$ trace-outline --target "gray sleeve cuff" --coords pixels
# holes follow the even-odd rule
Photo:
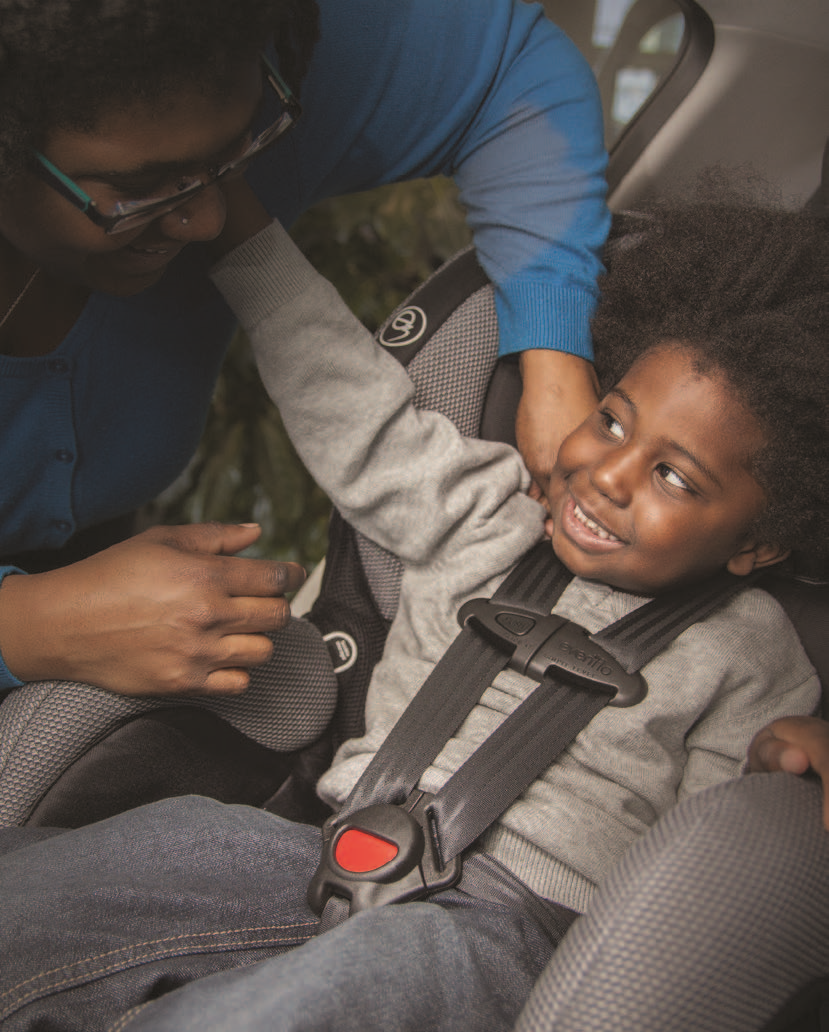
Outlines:
[[[222,293],[244,326],[254,326],[285,304],[301,294],[320,277],[278,222],[274,222],[221,259],[210,271],[211,278]]]

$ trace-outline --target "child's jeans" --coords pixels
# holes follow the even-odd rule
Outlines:
[[[287,822],[262,811],[188,797],[152,804],[89,827],[48,836],[34,828],[0,832],[0,926],[0,1023],[4,1031],[39,1029],[84,1032],[122,1028],[206,1032],[210,1030],[385,1030],[509,1030],[555,946],[533,917],[519,909],[483,902],[454,889],[439,896],[440,904],[409,903],[363,912],[316,939],[317,921],[304,896],[319,857],[320,830]]]

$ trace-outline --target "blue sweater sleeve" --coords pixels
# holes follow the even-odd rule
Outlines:
[[[609,225],[605,191],[601,106],[593,76],[576,47],[547,20],[538,4],[500,0],[321,0],[321,36],[301,95],[306,113],[292,135],[250,171],[253,185],[274,215],[287,225],[319,199],[399,180],[436,174],[453,175],[458,185],[482,264],[495,283],[503,353],[544,346],[590,357],[589,319],[595,307],[601,250]]]

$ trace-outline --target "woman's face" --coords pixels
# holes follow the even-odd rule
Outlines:
[[[258,58],[240,70],[235,87],[220,98],[193,87],[182,89],[158,104],[138,101],[129,107],[121,106],[101,118],[93,132],[57,130],[50,135],[42,151],[53,164],[104,207],[112,203],[174,193],[182,178],[192,178],[239,155],[248,141],[262,94],[262,75]],[[110,236],[36,175],[29,173],[0,194],[0,235],[20,253],[58,278],[93,289],[120,295],[136,294],[155,283],[186,244],[216,238],[225,222],[225,201],[222,185],[211,185],[181,206],[147,224]]]

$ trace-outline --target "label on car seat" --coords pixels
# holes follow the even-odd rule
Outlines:
[[[428,320],[423,308],[413,305],[402,309],[382,331],[379,335],[379,342],[388,347],[402,347],[415,342],[421,338],[426,330]]]
[[[333,631],[323,636],[323,640],[327,643],[328,649],[335,673],[341,673],[351,668],[356,661],[358,652],[357,644],[354,638],[344,631]]]

